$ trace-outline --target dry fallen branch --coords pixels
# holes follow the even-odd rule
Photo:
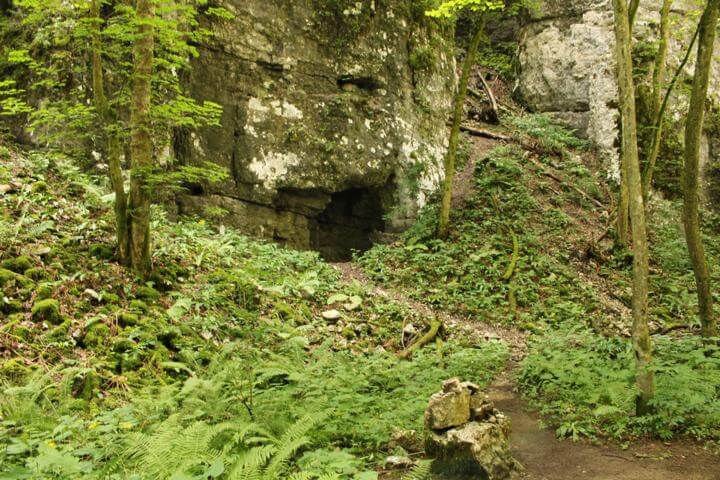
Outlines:
[[[511,142],[515,140],[511,137],[496,133],[485,130],[480,129],[466,125],[461,125],[460,129],[464,132],[468,133],[474,136],[482,137],[502,141]]]

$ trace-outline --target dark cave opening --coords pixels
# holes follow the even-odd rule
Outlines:
[[[325,260],[334,262],[349,261],[352,257],[353,251],[366,251],[373,246],[373,237],[384,230],[385,226],[382,196],[379,191],[363,188],[355,188],[332,194],[330,202],[322,213],[314,218],[311,234],[311,248],[319,252]]]

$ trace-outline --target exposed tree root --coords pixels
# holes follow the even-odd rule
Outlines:
[[[407,359],[411,358],[415,351],[419,349],[433,341],[437,336],[442,324],[441,320],[433,320],[430,324],[430,328],[428,332],[421,337],[414,343],[410,346],[398,354],[398,358]]]

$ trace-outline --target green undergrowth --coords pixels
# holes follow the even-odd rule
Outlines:
[[[521,149],[514,146],[500,146],[477,164],[474,180],[474,191],[463,207],[453,212],[452,231],[447,241],[434,238],[436,211],[435,203],[426,208],[417,224],[406,233],[402,242],[391,245],[377,246],[359,258],[360,264],[373,279],[406,289],[416,298],[438,308],[492,323],[514,324],[535,331],[572,319],[579,321],[604,315],[594,291],[580,280],[577,271],[570,266],[575,253],[569,247],[571,231],[580,236],[574,221],[564,209],[565,204],[574,202],[592,210],[589,202],[570,189],[559,198],[554,195],[547,180],[527,162]],[[565,175],[589,183],[591,173],[574,158],[569,158],[564,165]],[[540,161],[551,162],[553,158],[549,157]]]
[[[630,332],[632,254],[612,244],[613,229],[599,242],[608,226],[607,213],[589,198],[608,203],[597,174],[592,173],[592,157],[584,142],[542,115],[513,120],[511,127],[532,151],[511,145],[498,146],[483,159],[477,159],[473,194],[453,214],[449,239],[435,239],[436,202],[428,205],[417,224],[397,243],[375,247],[357,259],[373,280],[408,292],[417,300],[475,321],[509,325],[534,333],[520,376],[520,390],[534,400],[561,436],[608,436],[622,440],[646,434],[663,438],[681,435],[702,439],[718,439],[719,376],[717,348],[702,346],[697,336],[697,298],[680,219],[682,204],[676,201],[654,200],[648,209],[651,254],[650,321],[658,356],[653,365],[657,372],[656,415],[642,418],[632,417],[633,358],[628,339]],[[710,266],[720,263],[717,218],[705,213],[705,242]],[[720,282],[720,272],[712,267],[713,282]],[[547,172],[564,181],[550,179]],[[672,338],[660,335],[674,331]]]
[[[67,157],[46,153],[21,153],[6,147],[0,170],[0,275],[0,469],[0,478],[232,479],[323,478],[370,480],[377,478],[374,468],[390,453],[386,447],[395,429],[420,429],[427,399],[447,377],[458,376],[484,385],[502,368],[508,352],[504,344],[488,342],[470,347],[442,343],[421,349],[410,362],[397,360],[404,325],[411,323],[422,333],[428,321],[408,305],[376,294],[368,285],[342,283],[336,270],[313,253],[293,251],[244,237],[234,230],[190,218],[170,219],[161,207],[153,209],[154,275],[146,281],[135,278],[114,261],[111,201],[104,179],[80,172]],[[340,319],[327,321],[321,313],[337,309]]]
[[[704,440],[720,440],[720,349],[716,344],[706,343],[694,336],[669,337],[654,336],[655,353],[652,368],[655,373],[656,395],[652,402],[655,413],[641,417],[634,416],[636,390],[634,379],[634,355],[630,340],[604,337],[582,329],[564,329],[559,332],[536,339],[530,347],[530,355],[523,361],[518,378],[521,389],[530,397],[550,424],[556,426],[558,435],[570,438],[608,436],[619,440],[648,435],[669,439],[679,435],[687,435]]]

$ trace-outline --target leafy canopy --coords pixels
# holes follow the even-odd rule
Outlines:
[[[462,11],[467,10],[474,12],[485,12],[502,10],[505,6],[504,0],[449,0],[441,2],[433,9],[426,12],[426,15],[437,18],[450,18],[454,17]]]

